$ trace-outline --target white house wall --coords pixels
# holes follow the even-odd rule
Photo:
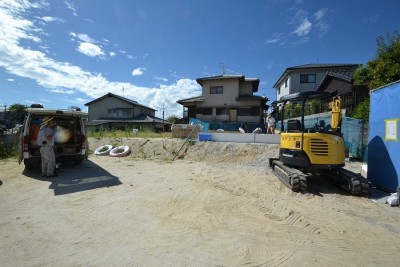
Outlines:
[[[277,93],[277,100],[279,100],[281,96],[299,92],[312,91],[316,91],[317,88],[326,74],[327,70],[326,69],[324,70],[309,70],[311,71],[304,70],[300,72],[290,72],[288,75],[288,83],[286,88],[285,85],[285,80],[280,84],[279,85],[279,89],[280,89]],[[315,74],[316,76],[316,82],[314,83],[300,83],[300,75],[302,75],[303,74]]]
[[[277,100],[279,100],[281,96],[288,95],[290,93],[289,88],[290,90],[291,78],[288,77],[288,81],[287,86],[285,86],[285,82],[282,83],[279,88],[280,88],[278,92],[277,90]]]

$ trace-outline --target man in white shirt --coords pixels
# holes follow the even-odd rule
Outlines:
[[[52,127],[55,125],[55,121],[51,118],[45,117],[41,120],[43,121],[40,128],[38,136],[38,145],[40,145],[40,150],[42,161],[41,160],[42,170],[42,177],[55,177],[56,175],[54,172],[56,163],[54,149],[54,139],[55,131]]]
[[[275,134],[275,122],[276,122],[274,117],[269,114],[268,113],[267,122],[267,134]]]

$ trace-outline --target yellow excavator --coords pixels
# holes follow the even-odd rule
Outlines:
[[[280,141],[279,158],[269,158],[269,164],[273,171],[281,181],[284,184],[294,192],[307,192],[307,178],[312,175],[319,177],[327,176],[336,180],[344,190],[354,195],[364,194],[369,191],[369,186],[367,180],[359,174],[356,174],[343,168],[345,165],[345,147],[343,137],[340,131],[341,121],[341,100],[339,96],[334,96],[326,92],[309,91],[285,95],[279,100],[280,106],[279,114],[281,127],[280,132]],[[306,103],[313,99],[330,100],[331,116],[331,125],[326,125],[317,123],[311,127],[305,127],[304,118]],[[285,105],[288,103],[301,103],[301,120],[297,119],[290,119],[286,120],[287,126],[285,130],[284,123]]]

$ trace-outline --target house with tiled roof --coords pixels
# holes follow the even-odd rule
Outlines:
[[[88,120],[86,124],[89,129],[92,128],[98,129],[101,127],[104,129],[124,129],[128,128],[141,129],[149,129],[155,131],[163,131],[165,126],[169,126],[171,124],[155,116],[156,110],[150,107],[141,104],[136,101],[111,93],[106,94],[85,104],[88,108]]]
[[[311,91],[316,91],[329,72],[331,74],[336,73],[338,76],[342,73],[352,74],[359,66],[359,64],[304,64],[306,65],[295,66],[287,68],[282,74],[273,86],[276,90],[277,101],[282,96],[298,92]]]
[[[183,106],[184,119],[194,118],[205,122],[216,123],[235,123],[239,124],[244,122],[258,124],[263,121],[263,116],[264,112],[268,107],[266,104],[269,98],[255,95],[258,90],[260,80],[257,78],[247,78],[243,75],[219,75],[200,78],[196,79],[197,83],[202,86],[202,95],[194,97],[179,100],[176,102]]]
[[[354,85],[353,74],[355,73],[352,71],[328,71],[323,79],[317,87],[316,91],[329,92],[335,95],[340,95],[342,98],[342,103],[343,107],[346,111],[350,113],[357,105],[365,99],[369,97],[369,89],[367,85]]]

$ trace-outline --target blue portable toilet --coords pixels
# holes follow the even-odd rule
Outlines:
[[[372,90],[370,96],[370,127],[368,149],[368,173],[367,171],[368,180],[378,187],[394,192],[400,185],[400,141],[399,137],[400,101],[400,80],[391,84]]]

